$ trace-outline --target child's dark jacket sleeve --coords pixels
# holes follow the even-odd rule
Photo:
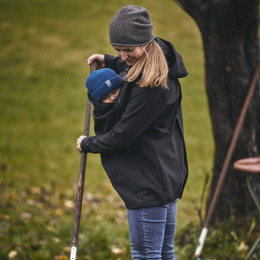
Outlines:
[[[113,70],[118,74],[119,74],[126,69],[127,65],[126,62],[122,61],[122,59],[118,56],[116,57],[111,55],[105,54],[105,67],[108,68],[112,69]]]

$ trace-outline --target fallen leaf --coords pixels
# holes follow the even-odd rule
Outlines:
[[[24,172],[20,174],[20,177],[23,179],[28,179],[28,174]]]
[[[52,240],[56,243],[60,243],[60,239],[56,237],[52,237]]]
[[[3,215],[4,220],[10,220],[11,219],[10,215],[4,214],[6,215]]]
[[[17,200],[19,197],[17,193],[15,192],[11,192],[10,195],[10,199],[12,199]]]
[[[31,206],[35,206],[36,204],[36,202],[32,199],[27,199],[27,204]]]
[[[68,260],[69,258],[65,255],[61,255],[59,256],[55,256],[55,260]]]
[[[67,246],[62,249],[66,252],[70,252],[71,251],[71,247]]]
[[[41,188],[39,187],[32,187],[31,190],[32,193],[35,194],[41,194]]]
[[[91,208],[95,210],[96,209],[97,209],[101,201],[101,199],[97,196],[95,196],[91,193],[86,193],[85,197],[87,202],[87,205],[91,207]]]
[[[64,203],[65,208],[70,209],[74,209],[75,208],[74,203],[73,201],[69,200],[65,200]]]
[[[117,255],[120,254],[124,253],[124,249],[122,248],[116,247],[112,247],[111,250],[112,253]]]
[[[46,230],[47,228],[47,231],[53,232],[54,230],[55,229],[51,226],[47,226]]]
[[[58,216],[63,214],[63,210],[61,209],[57,209],[53,212],[56,213],[54,214]]]
[[[24,212],[20,214],[20,218],[25,219],[31,219],[32,218],[32,214],[28,212]]]
[[[18,252],[14,250],[13,250],[9,252],[8,257],[10,259],[14,259],[18,254]]]
[[[247,253],[248,249],[248,247],[243,240],[242,242],[241,240],[240,246],[239,244],[238,250],[241,254],[244,258],[245,257]]]

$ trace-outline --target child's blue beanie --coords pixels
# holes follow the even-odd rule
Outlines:
[[[123,84],[123,80],[112,70],[108,68],[106,68],[102,69],[96,70],[91,73],[87,79],[85,84],[87,88],[89,93],[93,99],[97,101],[101,101],[107,94],[115,89],[119,88]]]

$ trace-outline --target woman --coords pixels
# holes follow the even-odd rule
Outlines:
[[[89,65],[95,60],[99,62],[100,67],[107,67],[124,77],[125,82],[118,98],[115,103],[116,120],[112,129],[104,134],[90,137],[80,136],[77,141],[77,147],[79,151],[101,153],[102,164],[108,175],[113,186],[125,203],[127,210],[132,259],[175,259],[173,246],[176,223],[176,205],[178,198],[181,198],[186,181],[188,169],[185,145],[183,134],[181,104],[181,89],[178,79],[187,75],[181,56],[177,53],[171,43],[153,36],[153,27],[146,9],[138,6],[128,5],[119,10],[113,18],[109,27],[110,42],[118,56],[94,54],[88,60]]]

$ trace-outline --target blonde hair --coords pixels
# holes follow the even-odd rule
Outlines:
[[[141,78],[137,84],[141,87],[156,87],[161,86],[167,88],[168,65],[164,55],[159,45],[153,40],[146,48],[142,56],[137,61],[129,71],[126,77],[126,82],[131,82],[137,79],[141,74]],[[146,46],[141,46],[144,48]]]

